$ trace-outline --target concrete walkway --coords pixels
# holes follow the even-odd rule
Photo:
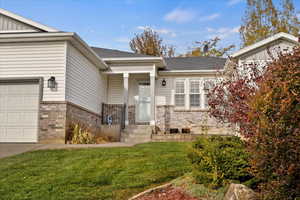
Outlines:
[[[26,152],[39,150],[56,149],[67,149],[78,148],[103,148],[124,147],[131,147],[135,145],[136,144],[131,143],[127,143],[115,142],[116,143],[96,144],[8,144],[0,143],[0,158],[8,157]]]

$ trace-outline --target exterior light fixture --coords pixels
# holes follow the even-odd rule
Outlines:
[[[165,79],[163,79],[161,83],[161,84],[164,88],[166,85],[167,84]]]
[[[55,78],[56,77],[52,76],[48,79],[48,88],[52,89],[56,87],[56,83]]]

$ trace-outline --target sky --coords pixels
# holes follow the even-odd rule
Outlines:
[[[244,15],[246,6],[246,0],[0,0],[0,7],[30,19],[66,32],[75,32],[81,36],[90,46],[93,46],[130,51],[129,42],[137,33],[141,33],[146,27],[150,27],[159,33],[166,44],[175,46],[177,53],[183,53],[195,46],[195,41],[202,41],[210,39],[216,36],[221,38],[220,46],[226,46],[232,44],[236,45],[236,51],[240,46],[240,37],[238,31]],[[294,0],[295,8],[300,12],[300,0]],[[277,4],[281,0],[272,0]]]

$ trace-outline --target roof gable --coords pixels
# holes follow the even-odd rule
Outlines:
[[[280,40],[284,40],[297,44],[299,44],[299,39],[296,37],[292,35],[285,33],[281,32],[265,39],[254,44],[241,49],[235,53],[231,55],[234,58],[240,57],[240,56],[250,52],[251,51],[255,50],[261,47],[265,46],[269,44],[274,43],[274,41]]]
[[[41,24],[28,19],[27,19],[15,14],[8,11],[0,8],[0,33],[5,33],[24,32],[59,32],[59,31],[55,29]]]

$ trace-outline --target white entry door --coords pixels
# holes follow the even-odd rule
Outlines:
[[[37,142],[38,125],[39,95],[39,85],[35,83],[0,83],[0,142]]]
[[[136,107],[136,121],[141,123],[146,122],[150,122],[151,114],[150,116],[151,104],[150,90],[150,86],[149,82],[143,82],[138,84],[138,99]]]

